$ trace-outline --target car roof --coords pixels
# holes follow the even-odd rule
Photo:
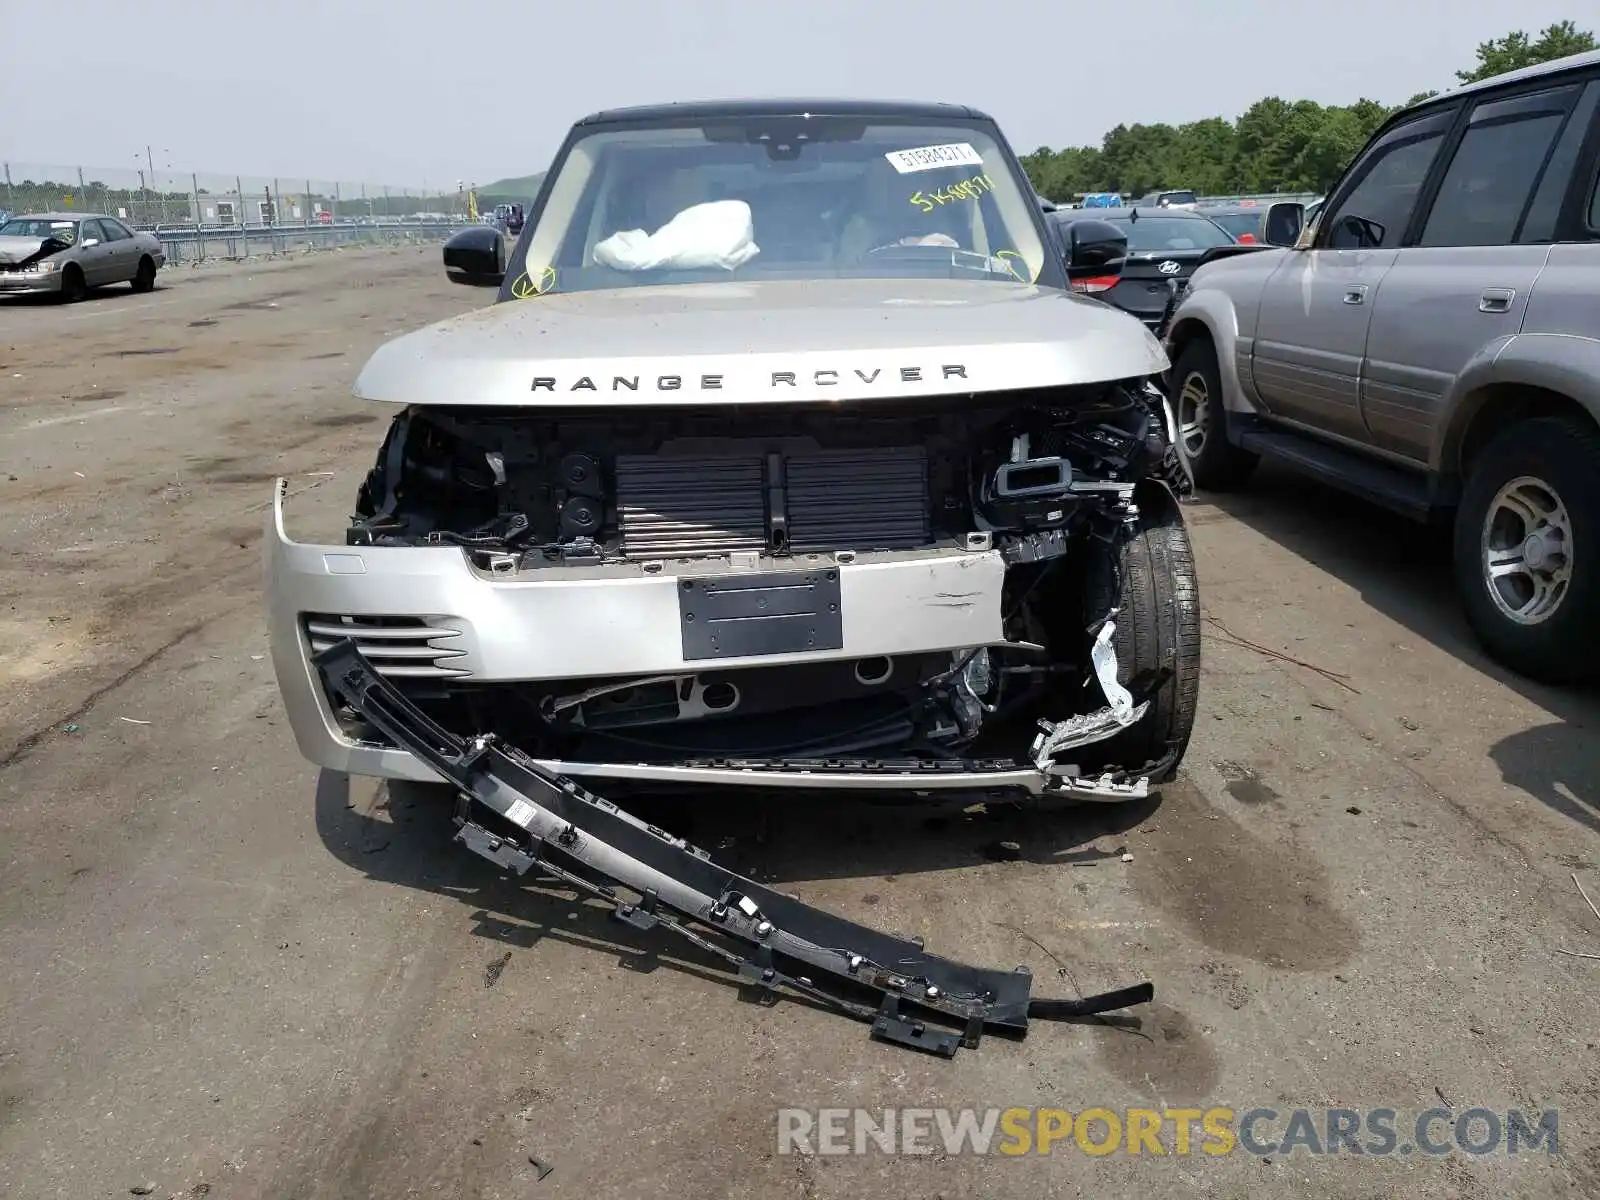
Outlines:
[[[78,221],[90,219],[101,219],[109,214],[82,212],[41,212],[39,213],[20,213],[12,215],[11,220],[33,220]]]
[[[1523,82],[1570,70],[1600,65],[1600,49],[1582,52],[1447,89],[1437,95],[1410,107],[1406,111],[1511,84]]]
[[[1064,220],[1074,220],[1090,218],[1103,219],[1110,217],[1127,217],[1134,212],[1138,212],[1138,219],[1155,218],[1164,218],[1184,220],[1207,220],[1204,214],[1193,210],[1147,206],[1126,205],[1122,206],[1100,207],[1060,210],[1051,215]]]
[[[582,126],[628,122],[812,115],[881,118],[992,120],[987,114],[969,107],[950,103],[813,97],[809,98],[751,98],[687,101],[617,108],[592,113],[576,123]]]

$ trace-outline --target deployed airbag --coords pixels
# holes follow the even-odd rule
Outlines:
[[[732,271],[760,253],[753,239],[753,218],[748,203],[737,200],[723,200],[694,205],[678,213],[652,235],[641,229],[619,231],[597,244],[592,254],[596,262],[623,271],[720,268]]]

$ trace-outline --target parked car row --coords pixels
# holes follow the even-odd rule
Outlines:
[[[1070,289],[1128,312],[1164,340],[1171,366],[1166,377],[1181,453],[1198,487],[1216,490],[1240,487],[1266,457],[1419,520],[1452,528],[1455,580],[1469,623],[1495,658],[1532,678],[1562,682],[1600,673],[1600,668],[1600,420],[1600,53],[1593,52],[1455,89],[1397,113],[1378,131],[1327,195],[1311,203],[1245,203],[1199,210],[1170,192],[1165,207],[1067,208],[1042,201],[1034,207],[1069,270]],[[446,265],[462,280],[499,279],[514,256],[499,243],[446,249]],[[531,296],[555,289],[559,271],[506,285]]]
[[[1050,218],[1063,231],[1082,221],[1107,222],[1122,233],[1126,240],[1126,256],[1103,275],[1073,281],[1074,290],[1097,297],[1136,316],[1153,330],[1159,329],[1170,308],[1171,298],[1213,249],[1236,245],[1236,239],[1224,228],[1200,212],[1172,207],[1132,207],[1056,210]]]
[[[518,237],[488,225],[461,230],[442,251],[452,278],[498,289],[491,307],[385,343],[360,373],[358,396],[402,404],[357,496],[343,543],[307,546],[288,537],[279,480],[267,548],[272,657],[296,739],[307,757],[333,770],[426,780],[453,769],[445,745],[512,744],[537,768],[595,782],[917,791],[978,788],[1124,800],[1171,776],[1185,754],[1198,698],[1199,602],[1180,496],[1190,487],[1238,487],[1270,456],[1416,518],[1454,521],[1457,577],[1472,626],[1499,659],[1543,680],[1572,679],[1600,668],[1600,505],[1600,53],[1460,88],[1394,115],[1350,166],[1312,222],[1300,203],[1266,204],[1255,243],[1241,243],[1207,215],[1173,206],[1054,211],[1039,199],[993,120],[968,108],[861,101],[668,106],[595,114],[573,126]],[[329,576],[327,559],[353,546],[364,569]],[[493,857],[503,842],[487,832],[466,842]]]
[[[1251,201],[1236,204],[1199,206],[1196,211],[1226,230],[1236,242],[1247,244],[1263,240],[1263,228],[1267,207]]]

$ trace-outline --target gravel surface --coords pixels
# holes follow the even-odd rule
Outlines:
[[[860,921],[925,936],[930,949],[992,965],[1027,964],[1053,995],[1154,979],[1158,1002],[1129,1019],[1035,1026],[1024,1042],[992,1038],[948,1063],[871,1042],[862,1026],[799,1004],[750,1005],[707,963],[617,924],[556,886],[514,884],[450,844],[448,810],[436,790],[322,776],[297,756],[279,709],[260,612],[261,539],[273,476],[291,477],[291,534],[336,538],[387,414],[348,395],[357,368],[384,338],[490,301],[490,293],[448,284],[432,248],[356,252],[176,276],[147,297],[116,288],[75,307],[0,302],[0,1014],[0,1192],[9,1197],[359,1198],[1016,1196],[1582,1196],[1600,1193],[1596,1108],[1600,965],[1557,948],[1600,954],[1600,927],[1570,877],[1600,896],[1600,693],[1535,687],[1485,662],[1451,600],[1443,539],[1271,470],[1248,492],[1189,505],[1208,620],[1200,719],[1183,777],[1143,805],[928,817],[845,803],[745,802],[654,814],[731,865]],[[796,1157],[775,1152],[778,1107],[1397,1108],[1560,1109],[1559,1156],[1086,1155],[1064,1142],[1051,1155]]]

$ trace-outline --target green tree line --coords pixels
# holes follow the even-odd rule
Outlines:
[[[1096,146],[1039,149],[1021,159],[1036,189],[1047,198],[1068,201],[1085,192],[1118,192],[1136,196],[1161,188],[1190,188],[1203,195],[1325,191],[1380,124],[1397,108],[1365,97],[1346,107],[1270,96],[1257,101],[1234,121],[1215,116],[1176,126],[1165,124],[1119,124]],[[1547,26],[1536,38],[1520,30],[1478,45],[1475,66],[1455,73],[1461,84],[1596,48],[1595,36],[1569,20]],[[1410,97],[1407,105],[1436,94],[1428,90]]]

